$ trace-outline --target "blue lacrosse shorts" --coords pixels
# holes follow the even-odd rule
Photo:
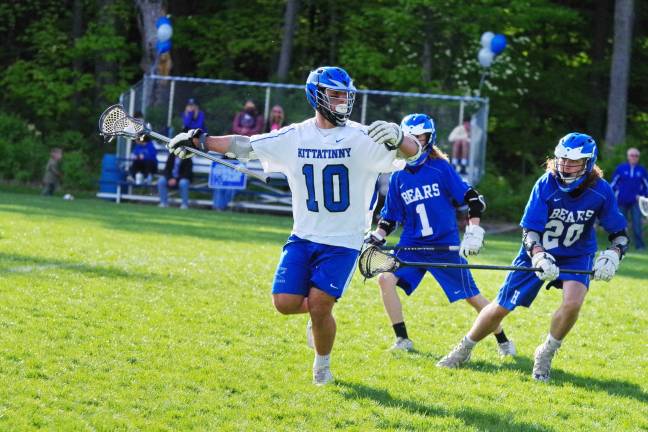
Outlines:
[[[510,311],[514,310],[518,306],[529,307],[535,299],[544,282],[538,278],[534,272],[513,271],[508,273],[506,278],[497,296],[496,301],[499,305]],[[593,269],[594,253],[575,257],[566,257],[554,256],[556,263],[560,270],[566,269],[581,270],[589,270]],[[561,271],[556,281],[577,281],[589,288],[591,276],[587,274],[566,274]],[[511,264],[517,266],[532,267],[531,260],[525,251],[523,249]]]
[[[285,245],[275,273],[272,290],[272,294],[291,294],[308,296],[310,288],[314,286],[336,299],[342,296],[354,273],[360,251],[344,247],[327,245],[302,239],[293,234],[288,239]]]
[[[450,303],[463,299],[472,297],[480,293],[469,270],[467,269],[454,269],[401,267],[393,273],[398,279],[397,285],[403,289],[408,296],[412,294],[418,287],[426,272],[429,272],[437,281],[445,293]],[[431,262],[465,264],[468,262],[459,255],[458,251],[409,251],[404,250],[397,251],[396,255],[401,261],[418,262]]]

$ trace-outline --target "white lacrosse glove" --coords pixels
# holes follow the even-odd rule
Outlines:
[[[403,141],[403,132],[399,125],[395,123],[391,123],[384,121],[374,121],[368,128],[368,136],[378,144],[386,145],[384,146],[390,150],[395,150],[399,148]]]
[[[619,256],[616,251],[609,249],[600,252],[595,262],[593,270],[594,270],[594,279],[597,280],[610,281],[618,269],[619,265]]]
[[[546,252],[539,252],[534,254],[532,258],[532,267],[539,268],[543,270],[541,271],[535,272],[536,276],[540,279],[544,281],[552,281],[556,279],[559,275],[559,268],[555,264],[555,258],[550,254]]]
[[[183,147],[192,147],[196,148],[193,141],[194,138],[200,138],[203,133],[202,129],[192,129],[190,130],[176,135],[166,146],[170,153],[174,154],[178,157],[182,159],[186,159],[194,156],[194,153],[187,150]]]
[[[461,243],[459,253],[466,258],[470,255],[475,255],[479,254],[480,250],[483,246],[483,241],[485,233],[484,229],[477,225],[467,225],[465,231],[463,239]]]

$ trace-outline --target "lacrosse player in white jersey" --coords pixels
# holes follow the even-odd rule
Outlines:
[[[352,277],[367,226],[367,217],[378,174],[403,169],[406,160],[416,159],[422,150],[416,138],[404,133],[397,124],[378,120],[367,127],[349,120],[357,91],[348,73],[339,67],[320,67],[310,73],[305,86],[307,100],[316,112],[314,117],[272,132],[248,137],[238,135],[208,136],[199,129],[176,135],[168,145],[169,150],[182,158],[193,156],[183,146],[193,146],[205,151],[225,153],[242,160],[259,158],[265,172],[280,172],[286,176],[292,193],[293,230],[285,245],[275,273],[272,291],[274,307],[282,314],[311,314],[307,331],[310,346],[314,347],[313,382],[319,386],[334,381],[330,369],[330,356],[336,333],[336,325],[332,312],[335,302],[342,296]]]

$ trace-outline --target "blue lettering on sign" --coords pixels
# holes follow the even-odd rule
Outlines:
[[[246,188],[247,175],[233,169],[217,163],[216,162],[212,162],[209,178],[209,187],[213,189],[217,188],[220,189],[229,189],[240,190]],[[229,162],[235,165],[240,164],[240,161],[232,160],[227,162]]]

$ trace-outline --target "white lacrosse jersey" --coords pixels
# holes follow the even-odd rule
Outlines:
[[[367,229],[367,216],[371,206],[377,179],[380,173],[391,172],[404,168],[406,162],[396,158],[396,151],[388,151],[384,145],[378,145],[368,137],[366,126],[348,120],[346,126],[329,129],[321,129],[316,126],[315,117],[303,122],[290,125],[276,131],[252,136],[251,145],[265,172],[280,172],[286,176],[292,194],[293,234],[303,239],[329,245],[360,249]]]

